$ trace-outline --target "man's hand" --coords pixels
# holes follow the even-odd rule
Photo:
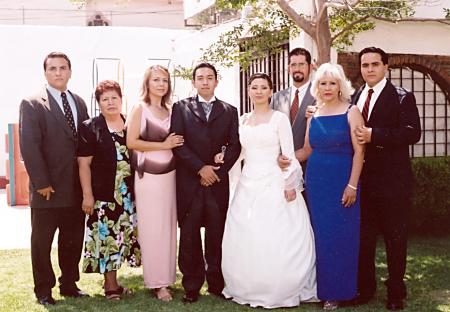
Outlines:
[[[221,167],[217,166],[206,165],[202,167],[198,173],[200,175],[201,179],[200,181],[204,180],[204,181],[208,184],[204,186],[207,186],[211,185],[216,182],[220,182],[220,180],[216,173],[215,174],[215,170],[217,170]]]
[[[371,141],[372,128],[369,128],[365,126],[360,126],[355,129],[355,133],[357,140],[359,144],[363,144],[370,143]]]
[[[287,156],[280,154],[282,155],[279,155],[277,160],[278,162],[279,167],[284,171],[289,167],[291,163],[291,158],[290,160]]]
[[[305,116],[307,118],[308,118],[312,117],[315,113],[317,109],[317,106],[313,105],[308,105],[306,109]]]
[[[91,195],[85,195],[87,196],[83,196],[82,207],[83,212],[88,215],[92,215],[93,213],[94,207],[94,203],[95,201],[93,196]]]
[[[50,200],[51,194],[55,192],[52,186],[48,186],[48,187],[40,189],[37,190],[37,194],[38,193],[42,196],[46,198],[47,201]]]

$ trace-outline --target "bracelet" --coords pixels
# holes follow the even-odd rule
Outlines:
[[[356,192],[357,188],[357,187],[352,186],[354,185],[348,184],[346,185],[353,190],[355,190]]]

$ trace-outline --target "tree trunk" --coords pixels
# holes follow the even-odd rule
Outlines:
[[[327,9],[326,7],[325,10],[321,15],[317,21],[315,37],[313,39],[317,45],[318,53],[317,66],[327,62],[330,62],[331,58],[331,34],[329,25],[329,21]]]

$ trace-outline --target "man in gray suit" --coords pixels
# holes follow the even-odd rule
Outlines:
[[[271,103],[271,108],[285,113],[289,118],[291,122],[294,142],[294,149],[297,150],[303,148],[307,121],[305,115],[308,106],[315,105],[315,100],[310,92],[310,74],[312,70],[311,59],[311,55],[309,51],[303,48],[296,48],[289,52],[288,59],[289,73],[292,78],[292,85],[288,88],[277,92],[273,95]],[[280,167],[286,167],[291,162],[284,156],[279,156]],[[304,174],[305,171],[305,163],[301,163]]]
[[[71,64],[69,59],[64,53],[52,52],[44,59],[44,73],[48,84],[35,96],[22,100],[20,107],[20,119],[19,132],[21,153],[30,179],[29,187],[32,231],[31,238],[31,255],[35,294],[39,303],[43,305],[55,304],[51,291],[56,281],[50,258],[51,246],[56,229],[59,229],[58,246],[58,260],[61,273],[59,280],[61,296],[81,297],[88,296],[77,288],[76,283],[79,279],[78,265],[80,260],[84,231],[84,215],[81,209],[82,198],[78,172],[77,159],[78,126],[89,117],[85,103],[81,98],[67,89],[67,84],[71,76]]]

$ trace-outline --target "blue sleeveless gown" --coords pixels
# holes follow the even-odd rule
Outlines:
[[[313,151],[308,160],[306,174],[306,188],[308,201],[315,238],[317,266],[317,278],[318,298],[324,301],[331,301],[350,300],[356,296],[357,288],[357,277],[359,245],[360,212],[359,191],[357,195],[357,200],[351,207],[345,208],[341,202],[343,192],[349,180],[352,166],[353,152],[348,121],[348,113],[337,115],[312,117],[309,132],[309,140]]]

